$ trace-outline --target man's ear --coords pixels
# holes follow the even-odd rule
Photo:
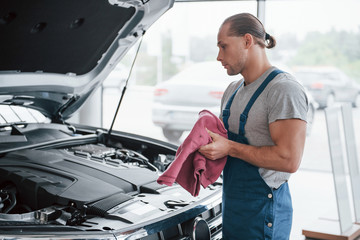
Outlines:
[[[245,47],[248,48],[249,48],[253,45],[254,39],[252,35],[248,33],[247,32],[244,36],[245,42]]]

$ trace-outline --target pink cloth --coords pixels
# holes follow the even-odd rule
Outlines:
[[[227,132],[223,124],[220,119],[208,110],[202,110],[199,114],[199,118],[192,129],[189,135],[179,147],[176,153],[175,159],[167,169],[156,181],[160,184],[171,186],[175,181],[188,191],[191,195],[196,196],[200,193],[200,184],[205,188],[210,184],[215,182],[219,177],[225,165],[227,157],[215,160],[215,161],[207,159],[201,154],[197,150],[202,146],[212,142],[212,140],[206,129],[206,128],[215,133],[227,138]]]

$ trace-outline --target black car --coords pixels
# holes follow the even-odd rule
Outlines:
[[[177,184],[171,186],[159,185],[156,181],[159,176],[174,159],[178,146],[142,136],[72,123],[67,121],[86,101],[101,84],[133,44],[138,41],[150,26],[175,3],[171,0],[152,1],[102,0],[66,0],[62,1],[20,0],[2,0],[0,11],[0,239],[196,239],[221,239],[221,179],[200,192],[199,196],[194,197]]]

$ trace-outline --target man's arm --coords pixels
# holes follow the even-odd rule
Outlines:
[[[299,119],[288,119],[284,120],[277,120],[269,125],[270,134],[274,144],[273,146],[252,146],[231,141],[215,133],[208,131],[213,140],[213,142],[205,146],[202,146],[199,150],[205,157],[212,160],[216,160],[227,155],[241,159],[253,165],[263,168],[292,173],[297,171],[302,158],[306,135],[306,122]]]

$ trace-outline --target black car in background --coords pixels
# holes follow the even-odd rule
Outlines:
[[[300,67],[296,68],[294,73],[296,77],[300,80],[309,91],[315,100],[319,104],[319,108],[325,108],[333,105],[337,102],[348,102],[352,103],[353,107],[360,107],[360,84],[355,81],[347,76],[344,72],[335,67],[327,66],[321,67]]]
[[[129,133],[71,123],[67,120],[80,108],[110,73],[125,54],[156,20],[175,4],[172,0],[151,1],[103,0],[26,1],[16,0],[2,0],[0,11],[0,205],[0,239],[185,239],[221,239],[221,180],[202,190],[196,198],[175,183],[172,187],[157,184],[156,180],[167,165],[173,161],[177,149],[176,145]]]

